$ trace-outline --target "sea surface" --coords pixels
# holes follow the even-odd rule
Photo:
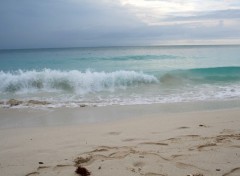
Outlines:
[[[115,47],[81,48],[41,49],[7,50],[0,50],[0,100],[3,106],[7,106],[7,101],[11,99],[15,99],[23,101],[18,107],[30,106],[29,100],[45,101],[51,103],[45,106],[58,107],[77,107],[81,105],[95,106],[118,105],[148,104],[161,103],[187,102],[206,101],[212,100],[216,101],[235,100],[240,100],[240,46],[236,45],[231,45],[227,46],[172,46],[140,47]]]

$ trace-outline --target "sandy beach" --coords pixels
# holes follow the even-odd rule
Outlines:
[[[235,176],[240,175],[240,132],[239,128],[240,122],[239,116],[240,112],[239,108],[207,110],[188,112],[164,112],[160,113],[157,105],[150,105],[146,106],[128,106],[92,107],[84,108],[49,110],[17,109],[1,109],[0,151],[0,167],[1,175],[8,176],[54,176],[79,175],[75,173],[76,168],[80,166],[87,169],[93,176],[107,176],[114,175],[118,176],[127,175],[136,175],[153,176],[157,175],[166,176],[185,176],[189,175],[198,176],[206,175],[217,176]],[[69,114],[69,119],[82,116],[89,117],[98,116],[102,117],[107,116],[120,116],[120,119],[108,120],[77,121],[72,119],[72,123],[67,123],[61,120],[66,118],[66,114]],[[29,123],[23,123],[18,126],[14,125],[4,128],[2,124],[13,124],[17,117]],[[49,122],[41,123],[44,117],[48,117]],[[121,115],[117,115],[120,111],[122,111]],[[57,123],[57,117],[59,122],[63,123]]]
[[[42,1],[32,0],[1,0],[0,11],[0,176],[240,176],[240,0],[100,0],[46,0]]]

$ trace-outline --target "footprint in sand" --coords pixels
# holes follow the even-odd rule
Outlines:
[[[231,145],[233,146],[229,146],[235,148],[240,148],[240,145]]]
[[[137,141],[137,139],[133,138],[129,138],[122,140],[124,142]]]
[[[207,172],[207,170],[203,169],[200,168],[194,165],[180,162],[176,162],[176,164],[175,164],[177,168],[184,169],[190,169],[188,170],[193,169],[200,173],[201,172]]]
[[[53,166],[39,166],[36,171],[34,171],[25,175],[26,176],[45,176],[46,174],[54,176],[56,175],[56,176],[60,174],[58,173],[65,173],[69,175],[71,172],[72,174],[72,169],[73,171],[75,167],[74,166],[69,164],[70,165],[66,164],[67,165],[63,164],[61,164],[57,165],[52,167]],[[68,167],[68,169],[65,168]]]
[[[192,151],[197,149],[199,151],[206,150],[206,148],[210,150],[213,148],[211,147],[215,147],[218,145],[215,143],[206,143],[206,144],[195,146],[191,148],[189,148],[189,151]]]
[[[176,129],[189,129],[190,127],[183,126],[178,128]]]
[[[236,167],[238,168],[235,168],[228,172],[222,175],[223,176],[239,176],[240,174],[240,167]]]
[[[200,135],[186,135],[182,137],[187,137],[196,138],[200,137]]]
[[[139,167],[141,168],[146,164],[143,162],[138,161],[139,162],[134,162],[133,165],[135,167]]]
[[[156,173],[147,173],[143,175],[146,176],[166,176],[168,175]]]
[[[39,175],[39,172],[32,172],[25,175],[26,176],[34,176]]]
[[[141,173],[142,169],[145,165],[145,163],[140,161],[136,161],[138,162],[134,162],[133,165],[132,163],[133,167],[128,168],[131,172],[138,173],[136,172]]]
[[[164,146],[168,146],[168,143],[156,142],[143,142],[145,143],[141,143],[139,144],[146,145],[157,145]]]
[[[37,169],[37,171],[32,172],[25,175],[26,176],[32,176],[39,175],[42,169],[43,170],[49,168],[49,166],[39,166]]]
[[[183,156],[185,155],[181,155],[175,154],[177,155],[171,155],[172,160],[173,159],[178,158]]]
[[[204,128],[208,127],[210,127],[204,124],[199,124],[199,127],[206,127]]]
[[[217,146],[217,144],[215,143],[210,143],[206,144],[197,146],[197,149],[200,150],[201,150],[207,147]]]
[[[122,133],[120,132],[110,132],[106,134],[110,135],[120,135]]]
[[[224,129],[219,133],[222,134],[230,134],[235,133],[235,131],[231,129]]]
[[[147,140],[143,138],[128,138],[126,139],[121,140],[124,142],[129,142],[140,141]]]

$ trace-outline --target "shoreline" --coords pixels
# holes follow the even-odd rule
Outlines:
[[[223,176],[240,175],[239,159],[240,137],[240,132],[239,128],[240,122],[239,116],[240,112],[240,108],[222,108],[223,104],[216,105],[214,109],[206,109],[210,104],[203,103],[202,106],[195,104],[190,106],[189,104],[169,106],[164,106],[156,105],[97,107],[98,108],[88,107],[75,109],[63,108],[51,111],[42,110],[20,109],[0,109],[1,119],[1,123],[20,123],[22,120],[29,123],[17,124],[4,128],[0,127],[0,170],[3,175],[14,176],[22,175],[25,176],[77,176],[75,172],[76,168],[80,166],[85,168],[95,176],[110,176],[114,175],[119,176],[125,175],[134,176],[138,175],[151,176],[161,175],[162,176],[186,176],[191,174],[194,176]],[[87,116],[89,121],[82,121],[78,118],[86,119]],[[3,115],[7,117],[4,122]],[[192,110],[192,106],[196,108]],[[116,119],[108,119],[114,117]]]
[[[193,112],[212,111],[222,110],[235,109],[240,107],[240,100],[226,100],[224,101],[200,101],[192,102],[170,103],[161,103],[142,105],[121,105],[101,106],[97,107],[89,106],[85,106],[74,108],[65,107],[55,108],[41,108],[41,106],[24,108],[12,107],[14,108],[0,108],[0,129],[13,128],[38,127],[59,126],[78,125],[82,124],[101,123],[118,121],[124,119],[138,118],[146,116],[160,114],[165,115],[177,113]]]

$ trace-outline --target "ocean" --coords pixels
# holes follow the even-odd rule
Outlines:
[[[9,99],[14,99],[22,101],[17,107],[25,107],[38,105],[42,103],[28,103],[32,100],[49,103],[40,106],[55,107],[103,106],[110,105],[125,105],[144,104],[186,102],[211,101],[240,100],[240,46],[236,45],[230,45],[228,46],[160,46],[138,47],[112,47],[78,48],[40,49],[4,50],[0,50],[0,106],[8,106]]]

